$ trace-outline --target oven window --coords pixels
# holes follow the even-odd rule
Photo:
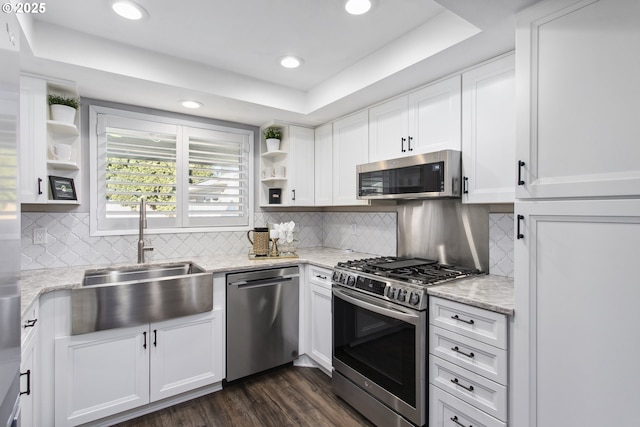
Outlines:
[[[416,407],[416,335],[415,326],[395,319],[366,310],[334,297],[333,302],[334,356],[361,374],[412,406]]]

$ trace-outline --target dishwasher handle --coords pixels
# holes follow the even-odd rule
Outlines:
[[[275,277],[267,278],[252,280],[240,280],[228,283],[229,286],[234,286],[240,289],[249,289],[254,288],[292,281],[295,278],[299,277],[299,275],[292,274],[294,275],[287,275]]]

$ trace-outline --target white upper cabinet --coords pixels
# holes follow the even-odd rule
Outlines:
[[[48,204],[67,204],[78,205],[80,200],[81,178],[80,168],[81,164],[81,140],[79,131],[80,117],[78,110],[73,121],[52,120],[48,103],[48,95],[62,95],[66,97],[78,98],[78,93],[74,85],[68,82],[54,82],[30,76],[21,76],[20,147],[20,183],[21,203]],[[54,194],[49,177],[59,177],[53,184],[58,189]]]
[[[405,156],[409,153],[407,139],[409,135],[408,128],[408,96],[404,96],[384,103],[369,109],[369,136],[370,140],[369,149],[369,158],[371,162]]]
[[[363,111],[333,122],[333,205],[359,205],[368,204],[367,200],[357,200],[356,165],[368,163],[368,111]]]
[[[314,206],[314,201],[314,129],[279,123],[272,123],[261,128],[260,151],[260,203],[261,207],[276,206]],[[281,130],[281,139],[279,149],[275,150],[269,150],[262,132],[268,127],[274,127]],[[278,196],[273,196],[273,191],[277,192]]]
[[[331,122],[315,129],[315,192],[315,206],[330,206],[333,202],[333,129]]]
[[[46,143],[46,123],[47,117],[46,108],[46,80],[23,76],[20,80],[20,190],[21,203],[47,203],[48,199],[46,163],[47,156]]]
[[[460,133],[461,95],[460,76],[458,75],[428,86],[404,96],[394,99],[369,109],[369,130],[370,134],[369,153],[369,162],[377,161],[446,149],[461,150]]]
[[[314,143],[314,129],[295,126],[289,126],[290,149],[289,158],[289,166],[290,204],[297,206],[312,206],[315,204],[314,197],[314,166],[315,162]]]
[[[459,74],[409,94],[409,123],[408,154],[416,154],[447,149],[461,150],[461,79]]]
[[[463,203],[513,203],[515,196],[515,169],[514,165],[516,125],[515,118],[515,56],[511,54],[468,71],[462,75],[462,137]]]
[[[517,24],[517,71],[518,126],[516,158],[520,162],[517,198],[538,198],[628,196],[640,194],[640,110],[638,106],[640,87],[637,83],[640,67],[640,1],[591,0],[575,1],[545,1],[519,14]]]

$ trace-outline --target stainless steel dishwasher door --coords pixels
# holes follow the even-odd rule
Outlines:
[[[299,317],[299,269],[298,266],[227,274],[226,339],[226,380],[231,381],[293,361],[298,355]]]

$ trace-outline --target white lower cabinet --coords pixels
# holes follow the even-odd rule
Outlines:
[[[507,427],[506,423],[488,415],[487,414],[432,385],[429,386],[430,404],[430,416],[429,427]]]
[[[308,279],[309,286],[308,321],[308,333],[307,337],[308,343],[308,355],[326,371],[331,373],[332,367],[332,322],[331,301],[332,297],[331,288],[331,271],[316,267],[310,267]]]
[[[41,425],[40,421],[39,400],[41,394],[39,361],[38,357],[40,349],[38,345],[39,333],[37,307],[37,302],[34,307],[27,313],[22,320],[21,362],[20,367],[20,423],[21,427],[36,427]]]
[[[102,331],[82,335],[62,337],[55,340],[55,410],[56,426],[73,426],[103,418],[199,387],[222,381],[223,369],[221,344],[223,335],[222,310],[216,310],[211,312],[150,324],[127,328]]]
[[[508,418],[508,360],[507,319],[505,315],[436,297],[430,297],[429,310],[429,380],[430,386],[429,427],[449,426],[480,427],[506,426]]]

